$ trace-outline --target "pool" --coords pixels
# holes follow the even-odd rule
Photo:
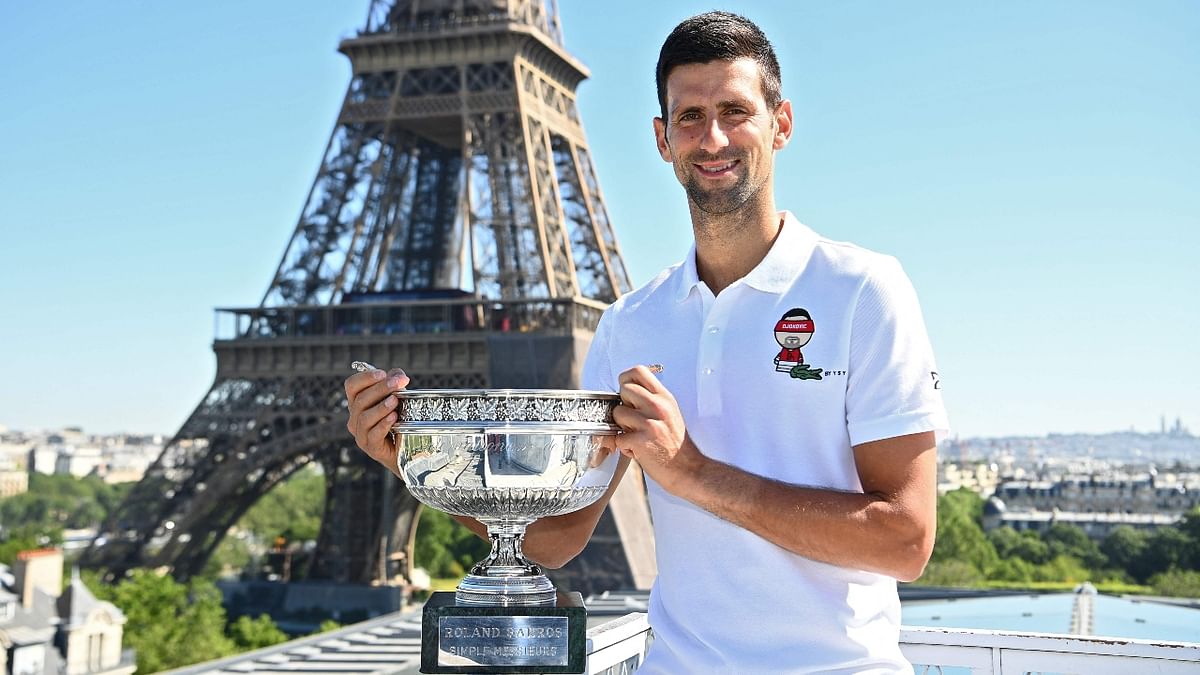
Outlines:
[[[1067,634],[1071,631],[1072,608],[1076,596],[1072,593],[1056,593],[938,600],[915,600],[902,602],[902,625],[909,626],[1040,632]],[[1093,635],[1167,641],[1200,642],[1200,609],[1170,605],[1135,599],[1100,595],[1093,597]]]

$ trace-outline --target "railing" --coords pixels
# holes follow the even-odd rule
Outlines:
[[[1166,674],[1200,674],[1200,644],[1053,634],[999,631],[905,627],[901,631],[900,643],[903,653],[914,664],[917,675],[938,673],[944,675],[966,671],[973,675],[1018,675],[1026,673],[1066,673],[1091,675]]]
[[[544,11],[537,11],[534,0],[527,0],[505,9],[500,9],[481,13],[457,15],[450,11],[429,13],[415,20],[404,21],[397,17],[389,17],[387,12],[378,11],[373,2],[366,30],[360,31],[360,35],[373,35],[386,32],[407,33],[432,32],[452,28],[486,26],[514,22],[531,24],[543,31],[557,43],[561,45],[563,41],[561,30],[556,15],[552,17]]]
[[[1200,672],[1200,644],[1022,632],[906,627],[901,630],[900,645],[905,657],[914,664],[916,675],[967,673],[971,675],[1021,675],[1027,673],[1056,673],[1088,675],[1164,674],[1195,675]],[[589,674],[622,675],[633,672],[643,659],[650,631],[645,613],[633,613],[609,624],[619,631],[612,634],[611,642],[624,656],[590,647]],[[594,638],[594,629],[589,634],[589,644]]]
[[[326,338],[334,336],[369,336],[463,332],[546,332],[568,334],[574,329],[594,330],[606,305],[584,298],[497,301],[467,298],[448,300],[419,300],[379,303],[356,303],[336,305],[241,308],[220,308],[216,310],[214,334],[217,341],[293,338]]]
[[[632,613],[587,630],[587,665],[586,672],[590,675],[628,675],[635,672],[644,659],[650,637],[650,630],[645,613]]]

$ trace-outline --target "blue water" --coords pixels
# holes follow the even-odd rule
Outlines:
[[[902,624],[908,626],[921,626],[947,628],[964,628],[1061,633],[1069,633],[1073,594],[1052,594],[1048,595],[1008,596],[930,601],[915,601],[902,603]]]
[[[1149,602],[1101,596],[1094,599],[1094,634],[1099,635],[1190,642],[1200,642],[1200,609],[1172,606]]]
[[[1069,633],[1074,594],[1045,594],[928,601],[910,601],[902,604],[902,624],[906,626]],[[1200,642],[1200,609],[1174,606],[1100,595],[1093,599],[1093,635],[1100,636],[1169,641]]]

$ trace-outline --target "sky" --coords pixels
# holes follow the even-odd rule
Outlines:
[[[1200,432],[1200,91],[1200,4],[1193,2],[1018,1],[1001,3],[742,0],[724,5],[758,22],[776,46],[797,126],[790,145],[776,157],[776,201],[820,234],[897,256],[916,285],[937,358],[952,425],[960,437],[1158,429],[1162,414]],[[174,433],[212,385],[214,308],[258,306],[300,214],[349,82],[349,62],[335,48],[365,22],[368,0],[217,0],[201,3],[69,2],[0,3],[0,425],[23,431],[81,425],[88,432]],[[657,110],[652,71],[661,41],[680,19],[713,8],[714,1],[558,0],[567,49],[592,70],[577,98],[609,213],[635,285],[686,255],[692,235],[683,192],[654,148],[651,121]]]

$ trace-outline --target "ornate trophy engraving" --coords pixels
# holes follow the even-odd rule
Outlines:
[[[486,525],[492,546],[491,553],[472,568],[455,593],[435,593],[426,604],[423,616],[422,671],[427,673],[488,672],[570,673],[584,670],[586,614],[579,593],[559,594],[538,565],[523,557],[522,542],[526,527],[539,518],[571,513],[597,501],[607,490],[620,456],[615,451],[616,426],[611,413],[620,400],[615,394],[558,390],[414,390],[398,392],[398,422],[392,427],[398,451],[398,469],[410,492],[423,504],[451,514],[472,517]]]

